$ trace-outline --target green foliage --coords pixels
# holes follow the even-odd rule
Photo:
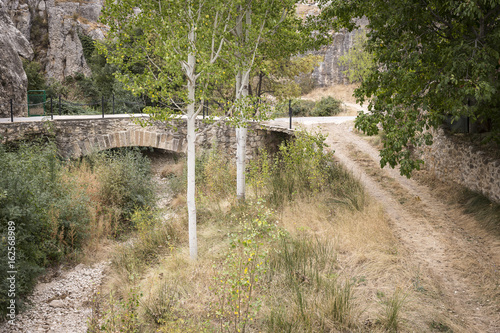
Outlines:
[[[356,35],[354,39],[354,43],[347,53],[339,58],[339,63],[343,66],[347,68],[347,70],[343,72],[348,78],[351,83],[358,82],[363,82],[368,76],[375,64],[373,54],[372,54],[366,50],[367,38],[367,34],[365,30],[361,30]]]
[[[296,132],[296,138],[279,146],[279,151],[273,160],[269,160],[267,153],[256,160],[249,161],[249,184],[258,184],[258,192],[263,194],[272,205],[279,206],[298,197],[306,197],[313,196],[321,192],[328,196],[329,200],[344,204],[355,209],[362,209],[364,202],[363,187],[333,160],[333,152],[326,152],[325,138],[322,134],[310,135],[305,132]]]
[[[368,134],[376,134],[379,123],[386,135],[381,153],[381,165],[400,166],[402,175],[410,176],[412,171],[419,168],[422,163],[411,154],[412,148],[432,143],[431,136],[425,131],[431,127],[439,125],[448,114],[457,119],[463,116],[470,117],[472,121],[491,123],[490,132],[486,138],[500,143],[500,94],[499,65],[500,23],[497,18],[500,1],[470,1],[464,2],[431,0],[427,1],[412,0],[382,1],[361,0],[351,1],[334,0],[330,1],[323,0],[322,18],[333,21],[338,30],[343,27],[350,29],[356,28],[356,18],[365,17],[368,21],[366,51],[374,56],[375,63],[355,94],[361,102],[369,98],[371,113],[360,115],[355,126]]]
[[[95,49],[94,40],[90,37],[82,33],[78,32],[78,36],[82,45],[83,51],[84,56],[87,62],[89,63],[93,54]]]
[[[106,333],[121,332],[137,333],[141,332],[141,327],[138,313],[141,295],[138,291],[138,287],[132,287],[125,298],[116,298],[113,293],[110,294],[108,302],[109,302],[109,308],[103,315],[102,325],[94,325],[98,327],[92,327],[90,332],[108,332]]]
[[[52,144],[38,146],[22,144],[16,152],[8,152],[4,146],[0,145],[0,164],[2,172],[0,176],[0,192],[5,193],[0,200],[0,232],[2,236],[0,242],[0,274],[1,278],[0,291],[1,314],[5,313],[6,305],[8,301],[6,275],[9,270],[7,264],[7,227],[8,221],[14,221],[16,230],[16,253],[17,287],[16,294],[19,301],[29,294],[34,286],[37,277],[47,265],[57,262],[80,247],[85,236],[88,219],[86,208],[90,200],[76,189],[66,186],[62,180],[63,173],[62,166],[56,157],[56,147]]]
[[[33,61],[23,60],[23,66],[27,76],[28,80],[28,86],[27,90],[45,90],[46,86],[46,83],[43,71],[39,62]]]
[[[213,267],[217,273],[211,288],[214,292],[217,300],[212,306],[215,319],[218,323],[220,331],[239,332],[245,332],[251,326],[261,307],[261,300],[254,295],[264,288],[262,279],[266,273],[267,250],[264,245],[270,241],[279,239],[280,233],[272,219],[273,212],[265,208],[263,201],[258,201],[249,211],[255,210],[255,216],[245,214],[240,220],[240,233],[230,235],[230,249],[224,261]]]
[[[101,161],[96,167],[95,171],[101,184],[100,195],[104,203],[110,206],[115,206],[120,208],[123,213],[123,218],[129,218],[136,208],[146,207],[155,201],[155,197],[154,184],[151,177],[150,163],[148,159],[142,155],[138,149],[131,149],[127,150],[109,151],[100,153],[94,158]]]
[[[294,116],[300,117],[311,116],[313,108],[316,104],[314,101],[298,99],[297,100],[293,100],[291,104],[292,114]],[[277,112],[282,115],[289,115],[289,102],[285,100],[285,102],[278,104],[276,108]]]
[[[252,93],[259,97],[264,94],[270,94],[280,100],[297,97],[306,93],[313,89],[313,84],[307,80],[316,66],[323,60],[321,56],[312,55],[292,57],[288,56],[283,58],[270,58],[258,63],[254,72],[251,82],[251,89]]]
[[[228,155],[216,147],[208,152],[205,152],[200,162],[197,166],[197,174],[202,177],[197,179],[197,181],[199,180],[199,190],[204,194],[210,197],[219,199],[226,198],[235,193],[236,185],[236,172],[235,167]]]
[[[323,97],[320,101],[316,102],[316,103],[312,111],[312,115],[321,117],[326,116],[334,116],[342,112],[341,103],[342,102],[332,97],[328,96],[329,97]]]
[[[332,97],[328,96],[329,97],[324,97],[320,100],[316,102],[308,100],[297,99],[292,101],[291,106],[292,111],[292,115],[298,117],[307,117],[311,116],[313,117],[334,116],[338,114],[343,111],[340,101]],[[276,113],[283,115],[289,115],[289,105],[288,101],[281,103],[277,105],[276,109]]]
[[[144,225],[135,221],[141,220],[133,215],[133,208],[142,206],[154,200],[152,183],[148,177],[149,165],[139,153],[135,151],[99,155],[93,158],[94,174],[99,176],[102,197],[92,195],[91,183],[83,184],[72,166],[64,163],[58,159],[55,144],[49,142],[37,144],[22,144],[14,151],[8,151],[5,146],[0,145],[0,167],[2,171],[0,179],[0,302],[2,309],[0,313],[5,314],[8,300],[7,293],[8,288],[6,275],[9,270],[7,260],[8,221],[14,221],[16,230],[16,256],[17,284],[16,297],[18,301],[18,309],[22,304],[22,300],[32,291],[38,275],[43,272],[45,267],[58,263],[62,260],[74,258],[86,243],[92,241],[88,236],[94,234],[95,230],[89,230],[92,221],[100,216],[94,216],[102,202],[108,203],[101,213],[118,209],[127,217],[134,216],[134,223],[140,226]],[[112,178],[111,172],[118,174],[120,179]]]

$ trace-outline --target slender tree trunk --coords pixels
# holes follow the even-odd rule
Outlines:
[[[245,200],[245,194],[246,180],[245,181],[246,158],[247,124],[236,128],[237,150],[237,198],[241,200]],[[237,77],[237,90],[236,99],[244,98],[248,97],[249,87],[249,74],[250,68],[245,68],[245,72],[243,74],[239,70]],[[248,8],[245,13],[246,17],[246,31],[244,43],[249,43],[249,30],[251,26],[251,12]],[[242,31],[242,27],[237,27],[241,33]],[[245,117],[242,113],[240,116]]]
[[[187,73],[187,83],[189,103],[187,110],[187,203],[188,213],[189,235],[189,242],[190,256],[192,260],[197,260],[197,242],[196,219],[195,185],[195,141],[196,137],[195,128],[196,124],[195,109],[195,99],[196,77],[195,69],[196,59],[194,54],[190,53],[188,56]],[[193,44],[195,40],[195,35],[194,28],[192,28],[189,34],[189,39]]]

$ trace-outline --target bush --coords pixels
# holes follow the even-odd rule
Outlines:
[[[279,151],[272,162],[268,160],[268,154],[261,154],[262,158],[249,162],[248,182],[253,185],[256,193],[261,192],[272,205],[279,206],[298,197],[304,197],[322,193],[330,200],[347,205],[355,209],[362,209],[364,202],[363,187],[352,176],[334,161],[333,154],[324,151],[327,146],[324,142],[326,138],[322,134],[312,135],[303,132],[297,132],[296,137],[293,141],[280,144]]]
[[[334,116],[342,112],[341,103],[340,101],[329,96],[330,97],[324,97],[319,101],[316,103],[312,111],[312,116],[324,117],[325,116]]]
[[[291,107],[292,111],[292,115],[298,117],[304,117],[315,116],[319,117],[328,116],[334,116],[338,114],[343,111],[341,105],[341,101],[329,96],[330,97],[323,97],[320,101],[316,102],[308,100],[304,100],[300,99],[292,101]],[[277,113],[281,115],[288,115],[289,111],[289,103],[287,100],[286,102],[279,104],[276,108]]]
[[[44,74],[41,67],[40,63],[33,61],[23,60],[23,66],[27,76],[28,82],[28,91],[33,90],[42,90],[46,89],[46,84]]]
[[[128,219],[135,209],[147,206],[155,202],[155,197],[154,184],[151,177],[150,163],[148,159],[142,155],[139,149],[130,149],[126,150],[121,150],[102,152],[93,157],[97,166],[95,171],[101,184],[100,193],[100,198],[106,205],[121,208],[123,218]]]
[[[47,144],[42,146],[22,144],[16,152],[7,152],[5,148],[0,145],[0,191],[2,195],[0,199],[0,266],[0,313],[4,314],[8,300],[6,275],[9,270],[7,259],[7,247],[8,224],[10,220],[15,224],[16,252],[16,298],[23,297],[30,293],[36,281],[36,277],[43,271],[44,267],[59,261],[66,255],[71,253],[80,246],[84,237],[88,220],[86,208],[90,203],[87,197],[83,196],[76,190],[64,187],[62,177],[63,171],[61,162],[55,158],[57,148],[52,144]]]
[[[315,101],[297,99],[299,100],[293,100],[291,106],[293,116],[300,117],[310,116],[313,109],[315,105]],[[284,116],[289,114],[289,102],[285,101],[277,106],[276,109],[277,113]]]

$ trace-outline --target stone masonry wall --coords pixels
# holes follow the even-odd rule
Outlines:
[[[43,135],[54,137],[61,155],[66,158],[75,158],[96,151],[119,147],[134,146],[154,147],[180,153],[185,153],[187,144],[186,135],[186,121],[171,122],[175,127],[167,127],[163,124],[147,127],[143,127],[133,122],[128,118],[108,118],[100,119],[57,120],[42,122],[26,122],[0,123],[0,137],[2,143],[24,140]],[[210,148],[215,145],[235,157],[236,145],[235,129],[225,124],[217,125],[208,128],[200,122],[198,126],[200,130],[196,140],[198,148]],[[247,142],[247,157],[252,158],[261,146],[272,150],[277,148],[281,142],[292,136],[294,132],[277,128],[264,127],[254,122],[249,128]]]
[[[473,191],[481,193],[493,201],[500,203],[500,159],[492,157],[491,155],[472,144],[463,141],[458,138],[446,134],[443,128],[433,132],[434,142],[432,146],[425,147],[420,151],[421,155],[425,162],[426,168],[442,179],[453,181],[462,185]]]

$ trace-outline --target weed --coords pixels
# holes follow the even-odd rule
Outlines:
[[[165,324],[166,321],[170,318],[180,296],[179,291],[168,283],[164,282],[154,292],[150,293],[148,299],[141,299],[140,302],[142,309],[147,320],[157,325]]]
[[[336,257],[332,244],[302,234],[299,238],[287,237],[281,237],[280,245],[270,256],[268,273],[266,277],[275,298],[272,303],[271,310],[266,320],[269,331],[294,331],[303,329],[307,331],[327,331],[350,325],[354,318],[353,290],[354,284],[347,279],[343,283],[336,272]],[[291,311],[279,311],[274,308],[279,304],[286,306]]]
[[[270,220],[273,216],[263,209],[262,202],[257,202],[257,217],[244,219],[240,222],[242,233],[231,235],[230,250],[223,262],[213,267],[217,271],[212,288],[217,299],[212,306],[216,321],[218,322],[220,331],[245,332],[254,320],[261,307],[261,300],[256,295],[259,289],[263,288],[262,278],[266,273],[267,250],[263,248],[265,243],[269,238],[276,239],[279,235],[274,224]]]
[[[108,310],[104,312],[102,319],[102,323],[100,326],[100,331],[108,333],[121,332],[125,332],[136,333],[141,332],[140,328],[141,326],[138,315],[138,310],[140,302],[139,300],[142,296],[137,287],[131,287],[128,294],[124,298],[120,299],[115,298],[114,292],[110,293],[108,300]]]
[[[379,320],[387,331],[392,332],[397,332],[400,325],[401,319],[401,315],[402,309],[406,303],[406,301],[408,294],[403,292],[401,289],[397,288],[393,294],[390,298],[384,297],[381,299],[381,303],[383,306],[383,310],[381,316]]]

